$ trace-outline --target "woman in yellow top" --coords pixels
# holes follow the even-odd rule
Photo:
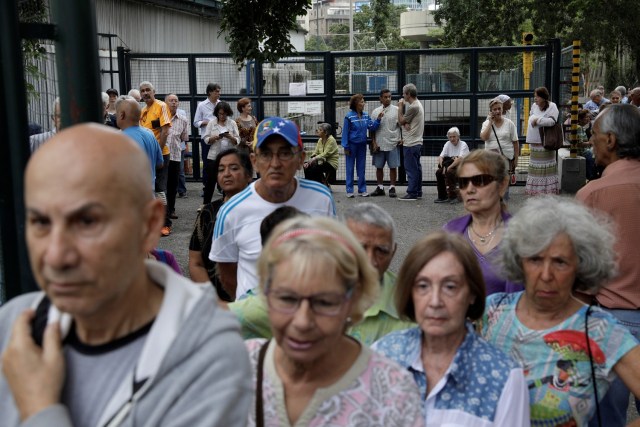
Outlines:
[[[335,174],[338,167],[338,160],[339,154],[336,140],[332,135],[332,128],[330,124],[326,123],[320,123],[316,132],[320,138],[318,141],[315,149],[304,163],[304,173],[306,179],[313,180],[327,185],[335,180]]]

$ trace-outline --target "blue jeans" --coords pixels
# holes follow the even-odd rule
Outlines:
[[[410,147],[403,147],[404,161],[404,166],[408,181],[407,194],[416,197],[422,197],[422,168],[420,160],[421,158],[421,154],[422,144],[418,144]]]
[[[363,193],[367,192],[365,175],[367,143],[363,143],[361,144],[350,144],[349,148],[350,154],[345,156],[346,162],[346,192],[350,194],[354,192],[354,181],[353,177],[354,171],[354,165],[355,163],[358,180],[358,192]]]
[[[617,378],[611,385],[605,396],[600,399],[600,412],[603,425],[610,427],[626,426],[627,410],[630,392],[621,379]],[[640,310],[625,310],[607,309],[603,307],[601,308],[614,316],[620,324],[626,327],[636,339],[640,339]],[[589,423],[589,427],[598,427],[597,413]],[[637,398],[635,402],[638,411],[640,411],[640,402]]]

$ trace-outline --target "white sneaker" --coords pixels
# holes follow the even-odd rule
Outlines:
[[[353,198],[355,197],[353,193],[347,193],[346,197],[349,198]]]

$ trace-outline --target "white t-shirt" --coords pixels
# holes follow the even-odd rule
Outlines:
[[[439,157],[464,157],[469,154],[469,149],[467,143],[459,139],[458,145],[454,145],[449,141],[446,142],[441,153]]]
[[[496,133],[497,133],[504,156],[511,160],[514,158],[514,151],[513,142],[518,140],[517,130],[515,125],[511,120],[503,118],[503,122],[501,126],[494,125],[495,131],[491,130],[491,122],[487,119],[482,126],[481,133],[483,133],[487,127],[490,129],[489,139],[485,141],[485,149],[500,152],[500,148],[496,139]]]
[[[376,119],[380,113],[384,109],[384,115],[378,128],[375,133],[376,143],[380,148],[381,151],[391,151],[396,147],[401,138],[400,126],[398,122],[398,106],[390,105],[386,108],[381,105],[371,112],[371,119]]]
[[[541,143],[539,128],[542,127],[551,126],[555,125],[559,112],[555,103],[549,101],[549,105],[545,111],[541,111],[538,105],[534,103],[531,107],[528,123],[526,142],[529,143]],[[532,119],[537,118],[536,126],[532,126]]]
[[[293,196],[287,201],[283,203],[271,203],[259,196],[255,189],[255,182],[238,194],[233,197],[222,206],[218,213],[213,233],[213,240],[209,258],[213,261],[223,263],[238,263],[236,298],[241,296],[258,285],[256,264],[262,248],[260,232],[260,224],[265,217],[279,207],[287,205],[292,206],[312,216],[336,216],[335,204],[331,193],[327,187],[319,183],[296,177],[297,187]]]

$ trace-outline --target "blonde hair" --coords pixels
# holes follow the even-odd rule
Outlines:
[[[333,219],[322,217],[298,217],[283,222],[275,228],[263,249],[257,264],[259,283],[263,295],[266,293],[275,267],[286,260],[290,262],[289,276],[294,280],[304,281],[307,277],[314,275],[325,277],[329,269],[333,269],[346,289],[353,288],[351,316],[352,322],[356,323],[362,319],[365,311],[376,301],[380,288],[377,271],[372,266],[364,250],[347,227]]]

